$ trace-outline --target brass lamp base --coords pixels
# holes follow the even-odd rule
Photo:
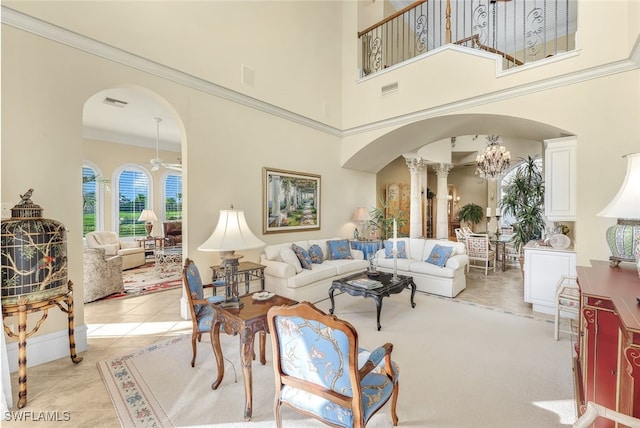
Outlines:
[[[151,233],[153,226],[152,222],[146,222],[145,225],[145,229],[147,233],[147,237],[145,238],[149,239],[152,238]]]

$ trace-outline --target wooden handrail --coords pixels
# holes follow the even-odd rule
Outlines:
[[[427,2],[429,0],[417,0],[417,1],[398,11],[381,21],[369,27],[362,31],[358,32],[358,38],[367,33],[383,25],[399,16],[412,9],[423,3]]]
[[[516,58],[503,52],[491,47],[484,45],[479,42],[479,36],[480,35],[476,34],[457,41],[453,44],[461,45],[465,43],[473,40],[475,45],[481,49],[489,52],[497,54],[501,56],[507,60],[517,65],[523,65],[524,63]]]

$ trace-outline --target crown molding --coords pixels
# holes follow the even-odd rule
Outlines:
[[[19,12],[2,5],[0,16],[2,23],[71,47],[177,83],[284,119],[338,137],[345,137],[389,127],[398,126],[486,104],[608,76],[640,69],[640,37],[636,42],[628,59],[618,61],[514,87],[460,100],[430,108],[346,129],[339,129],[334,127],[216,84],[139,56]]]

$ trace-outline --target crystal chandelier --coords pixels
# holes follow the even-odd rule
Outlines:
[[[510,162],[510,152],[503,146],[501,137],[497,135],[487,135],[486,138],[487,142],[487,146],[484,152],[476,157],[477,164],[476,173],[483,179],[495,181],[500,177],[509,166]]]

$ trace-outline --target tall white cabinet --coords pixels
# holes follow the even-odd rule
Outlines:
[[[545,182],[545,215],[549,221],[576,221],[576,159],[577,137],[571,136],[560,138],[544,140],[545,148],[544,170]]]
[[[576,255],[572,246],[564,250],[556,249],[550,246],[540,246],[537,241],[530,241],[524,248],[524,300],[532,305],[532,311],[553,314],[555,309],[555,294],[556,286],[561,275],[576,276]]]

